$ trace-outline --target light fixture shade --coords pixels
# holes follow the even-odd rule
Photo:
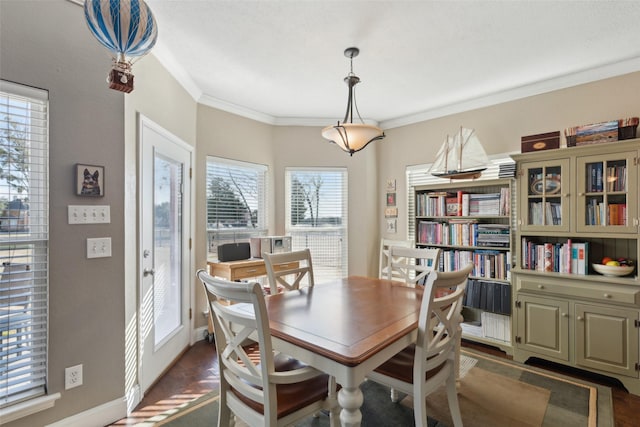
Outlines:
[[[325,127],[321,133],[324,138],[337,145],[343,150],[351,155],[356,152],[361,150],[371,142],[384,138],[385,134],[381,129],[373,125],[365,124],[360,116],[355,99],[355,92],[354,87],[361,81],[353,72],[353,58],[359,54],[359,49],[355,47],[351,47],[344,50],[344,55],[350,59],[351,67],[350,73],[344,78],[344,82],[348,85],[348,93],[347,108],[344,119],[341,124],[340,121],[335,125]],[[361,123],[353,123],[354,109]]]
[[[379,128],[375,126],[367,124],[351,123],[338,123],[337,125],[327,126],[322,131],[322,136],[326,139],[336,144],[343,150],[351,154],[361,150],[369,144],[370,142],[384,138],[384,132]]]

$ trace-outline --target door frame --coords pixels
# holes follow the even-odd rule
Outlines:
[[[195,148],[142,114],[138,113],[137,128],[138,137],[137,152],[137,182],[136,186],[137,196],[136,209],[137,213],[136,224],[137,233],[136,254],[136,315],[137,319],[136,326],[136,336],[137,388],[140,402],[144,396],[145,391],[142,387],[143,357],[142,349],[144,340],[142,326],[143,317],[141,312],[142,304],[142,282],[144,265],[143,264],[143,252],[142,202],[142,189],[143,179],[142,175],[143,153],[143,128],[147,127],[165,137],[172,143],[187,151],[190,157],[190,171],[186,173],[186,177],[189,181],[189,202],[184,206],[189,210],[184,228],[184,233],[190,243],[185,247],[187,260],[184,266],[187,270],[186,279],[184,285],[188,287],[187,293],[188,297],[188,308],[189,312],[187,328],[189,346],[194,345],[194,324],[193,307],[195,307],[195,289],[194,280],[195,258],[193,240],[193,233],[195,221],[195,186],[193,182],[194,156]]]

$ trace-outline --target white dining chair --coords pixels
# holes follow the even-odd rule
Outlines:
[[[417,342],[409,346],[381,365],[368,375],[369,379],[413,396],[415,426],[427,426],[426,397],[444,383],[446,389],[449,407],[455,427],[463,427],[456,387],[457,368],[456,359],[459,355],[459,340],[462,303],[468,277],[473,268],[473,263],[462,269],[452,272],[434,272],[427,277],[419,318]]]
[[[387,279],[402,281],[410,285],[424,284],[429,273],[437,269],[441,250],[438,248],[413,248],[397,246],[390,246],[387,267]]]
[[[208,299],[209,310],[214,326],[214,333],[220,368],[220,394],[218,427],[233,425],[232,416],[239,418],[250,426],[287,426],[323,410],[329,410],[331,426],[336,425],[338,410],[335,379],[288,356],[273,351],[263,289],[258,283],[232,282],[211,276],[204,270],[198,270],[197,275],[202,283]]]
[[[392,246],[412,248],[416,246],[413,240],[397,240],[382,238],[380,243],[379,262],[379,276],[377,277],[386,279],[388,277],[387,273],[388,269],[389,249]]]
[[[309,248],[301,250],[279,253],[263,253],[262,255],[264,260],[269,283],[269,290],[272,295],[277,294],[280,290],[285,291],[296,290],[303,286],[314,287],[314,278],[312,260]]]

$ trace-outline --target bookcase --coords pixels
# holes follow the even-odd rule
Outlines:
[[[513,155],[517,169],[517,188],[516,257],[512,266],[514,332],[513,337],[514,360],[525,362],[529,357],[536,357],[618,378],[632,394],[640,394],[640,284],[637,267],[627,276],[605,276],[594,271],[593,264],[600,264],[603,258],[632,260],[637,264],[640,248],[639,215],[639,192],[640,138],[626,141],[596,144]]]
[[[463,315],[463,338],[496,346],[511,354],[511,324],[512,296],[510,279],[513,250],[512,220],[514,179],[509,178],[456,181],[417,186],[414,190],[415,206],[415,239],[417,247],[440,247],[442,255],[438,269],[442,271],[453,271],[473,261],[475,267],[470,277],[464,302]]]

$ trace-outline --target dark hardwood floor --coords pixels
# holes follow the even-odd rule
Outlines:
[[[183,355],[149,391],[140,404],[129,417],[118,421],[110,426],[132,426],[153,416],[203,395],[208,392],[219,388],[218,376],[219,372],[217,356],[214,345],[205,340],[197,343],[189,349]],[[531,365],[547,369],[612,387],[615,422],[615,427],[640,427],[640,396],[631,395],[613,381],[607,378],[592,375],[583,371],[578,371],[541,361],[531,361]],[[498,357],[511,358],[498,349],[465,341],[463,346],[475,349]]]

